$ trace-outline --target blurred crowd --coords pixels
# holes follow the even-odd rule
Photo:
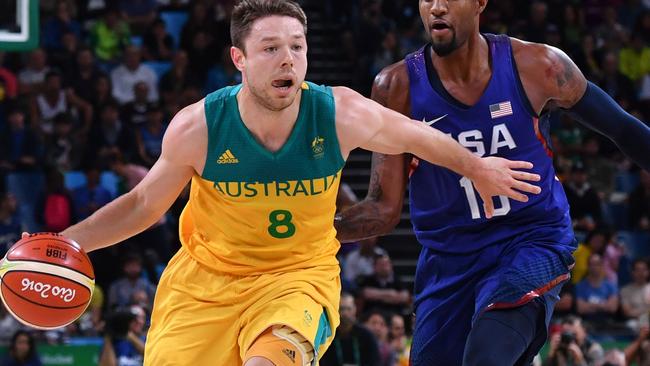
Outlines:
[[[177,111],[219,88],[241,82],[241,76],[229,60],[229,15],[235,0],[41,0],[40,47],[25,53],[0,53],[0,256],[20,237],[21,231],[60,231],[89,215],[138,183],[159,156],[166,126]],[[565,286],[550,335],[548,365],[622,365],[633,360],[650,365],[649,319],[650,295],[648,260],[650,253],[650,173],[637,170],[610,141],[582,127],[560,111],[551,112],[551,139],[558,176],[567,192],[579,244],[571,282]],[[585,76],[609,93],[623,108],[643,121],[650,121],[650,0],[553,0],[539,1],[491,0],[481,18],[483,32],[500,33],[561,48],[578,64]],[[59,331],[28,333],[0,306],[0,344],[11,344],[11,353],[29,357],[34,340],[58,345],[78,336],[103,338],[100,364],[109,365],[140,360],[156,285],[166,263],[178,247],[177,222],[188,193],[184,192],[166,216],[145,232],[120,245],[91,253],[98,285],[87,313],[76,323]],[[341,326],[321,365],[407,365],[412,308],[411,287],[394,273],[391,255],[371,239],[344,247],[339,255],[345,292],[341,301]],[[343,61],[351,65],[352,77],[346,83],[368,96],[372,80],[381,69],[422,46],[428,40],[419,19],[418,0],[303,0],[306,9],[319,15],[318,19],[339,31],[327,35],[343,46]],[[596,341],[626,340],[627,347],[606,351]]]

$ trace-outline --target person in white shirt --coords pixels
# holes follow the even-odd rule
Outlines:
[[[141,63],[141,50],[137,47],[132,45],[127,47],[124,53],[124,62],[111,72],[111,79],[113,87],[112,94],[115,99],[122,105],[135,100],[134,87],[138,82],[145,82],[149,88],[148,100],[151,102],[157,102],[159,97],[158,94],[158,81],[155,72],[149,67]]]

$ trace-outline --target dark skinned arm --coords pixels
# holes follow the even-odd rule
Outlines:
[[[622,109],[613,99],[597,86],[587,81],[573,61],[562,51],[553,47],[513,40],[513,51],[525,91],[535,111],[539,114],[546,110],[561,108],[586,127],[603,135],[616,144],[622,152],[641,167],[650,171],[650,128],[646,125]]]
[[[410,154],[390,155],[373,153],[370,183],[367,197],[362,201],[337,215],[334,222],[337,233],[337,238],[342,242],[349,242],[390,233],[400,220],[404,194],[408,178],[408,169],[411,158]],[[406,65],[401,61],[384,69],[376,77],[373,85],[371,98],[386,107],[408,116],[410,111],[408,80]]]

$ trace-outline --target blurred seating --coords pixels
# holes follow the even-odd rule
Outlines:
[[[166,26],[166,30],[172,37],[174,41],[174,48],[176,49],[179,47],[180,43],[181,32],[184,25],[187,22],[188,16],[187,12],[173,11],[165,11],[160,13],[160,18],[164,21]]]

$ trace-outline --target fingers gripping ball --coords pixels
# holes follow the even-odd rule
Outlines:
[[[93,267],[87,255],[78,244],[55,233],[37,233],[25,237],[16,243],[7,253],[0,263],[0,297],[8,310],[17,320],[26,325],[39,329],[52,329],[61,327],[71,323],[81,316],[87,307],[91,299],[95,281]]]

